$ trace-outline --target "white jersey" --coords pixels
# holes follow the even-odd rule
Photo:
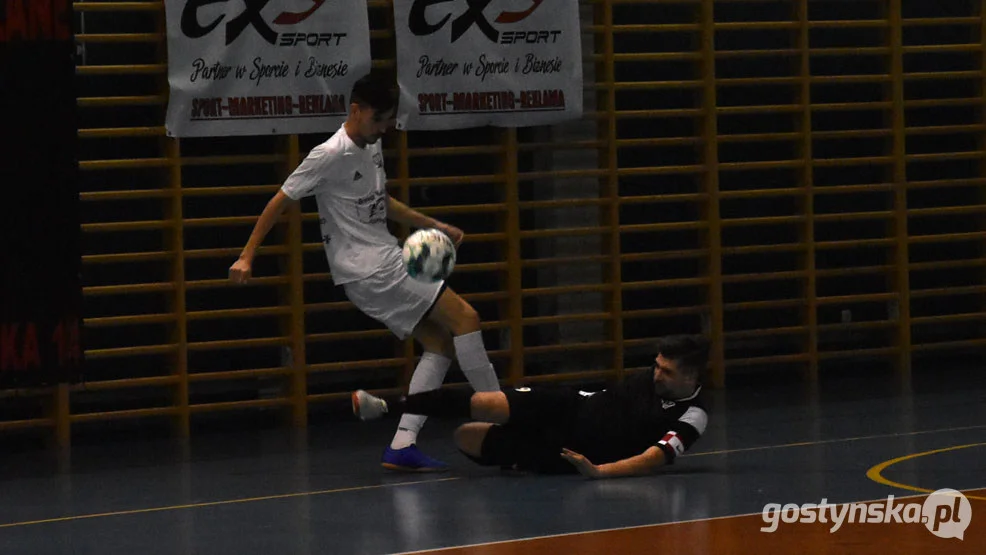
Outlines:
[[[287,196],[295,200],[312,195],[316,198],[323,241],[333,279],[337,285],[358,280],[373,274],[387,260],[399,255],[398,240],[387,229],[388,196],[380,142],[361,148],[350,139],[343,126],[332,137],[314,148],[283,184],[282,189]]]

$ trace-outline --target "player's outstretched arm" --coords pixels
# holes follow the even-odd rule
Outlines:
[[[244,283],[250,278],[252,271],[252,264],[256,251],[279,217],[290,204],[297,202],[286,195],[280,188],[271,200],[270,200],[261,214],[239,258],[229,269],[229,278],[234,283]]]
[[[457,248],[464,237],[464,232],[460,229],[425,215],[388,195],[388,218],[399,223],[418,228],[434,228],[443,232],[451,238]]]
[[[655,446],[649,448],[639,455],[605,464],[596,465],[580,454],[564,448],[560,456],[572,464],[585,476],[593,478],[609,478],[647,475],[664,466],[666,461],[664,453],[661,449]]]

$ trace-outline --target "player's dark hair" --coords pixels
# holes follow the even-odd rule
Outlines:
[[[396,96],[393,89],[393,80],[381,73],[372,72],[357,80],[353,87],[350,101],[361,106],[371,108],[378,113],[386,113],[392,110],[396,105]]]
[[[696,377],[697,381],[701,384],[708,365],[710,347],[709,342],[705,336],[697,334],[690,335],[689,334],[667,336],[657,340],[656,351],[665,358],[675,362],[684,373]]]

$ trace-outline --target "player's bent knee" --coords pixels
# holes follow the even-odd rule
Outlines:
[[[470,409],[472,418],[483,422],[501,424],[506,423],[509,419],[510,414],[508,401],[506,395],[501,391],[493,392],[477,392],[472,395]]]
[[[474,458],[480,458],[482,455],[482,447],[488,431],[493,424],[474,422],[461,425],[454,431],[454,441],[457,448],[464,453]]]

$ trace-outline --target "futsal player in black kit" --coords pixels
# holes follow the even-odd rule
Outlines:
[[[460,451],[478,464],[548,474],[578,472],[593,478],[646,475],[667,464],[690,448],[706,430],[708,415],[702,392],[702,378],[708,363],[709,347],[707,340],[700,335],[677,335],[659,339],[651,371],[634,373],[612,388],[594,393],[552,386],[522,388],[493,392],[441,389],[410,395],[389,401],[371,395],[362,390],[352,393],[353,412],[363,420],[372,420],[387,414],[419,414],[443,418],[470,418],[476,421],[464,424],[455,431],[455,442]]]

